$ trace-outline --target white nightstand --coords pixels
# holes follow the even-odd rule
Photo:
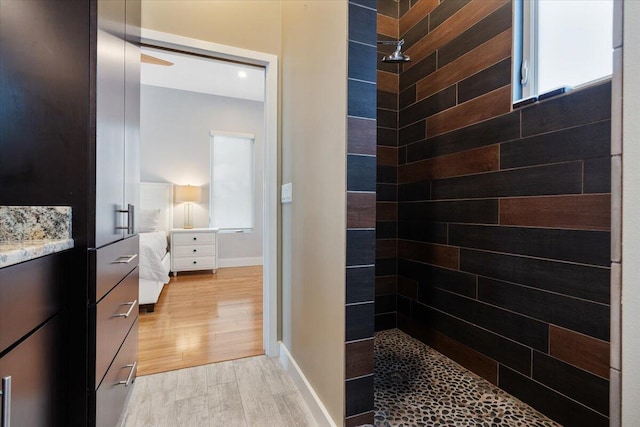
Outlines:
[[[211,270],[215,274],[217,270],[217,233],[218,229],[206,228],[195,228],[191,229],[170,229],[171,255],[171,270],[175,277],[179,271]]]

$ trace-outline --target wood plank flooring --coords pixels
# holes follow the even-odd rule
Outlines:
[[[263,354],[262,266],[217,269],[217,274],[191,274],[181,273],[165,286],[153,313],[139,314],[139,352],[138,375],[145,375]]]
[[[278,359],[267,359],[264,355],[157,374],[137,378],[124,417],[124,427],[176,427],[309,427],[318,427],[309,410],[287,371],[282,368]]]

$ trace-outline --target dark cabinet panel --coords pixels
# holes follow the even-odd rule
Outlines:
[[[11,377],[10,410],[11,426],[28,427],[57,426],[67,425],[64,421],[66,391],[64,387],[66,376],[63,366],[61,354],[62,330],[63,323],[59,314],[0,359],[0,378]]]
[[[127,226],[127,215],[118,211],[127,208],[123,206],[124,196],[124,157],[125,89],[124,85],[125,73],[125,0],[98,0],[96,93],[96,184],[95,247],[100,247],[124,237],[124,231],[116,227]]]
[[[139,240],[138,235],[134,237],[117,242],[94,251],[90,251],[89,256],[90,262],[95,264],[95,269],[96,285],[91,289],[90,296],[91,302],[97,302],[112,289],[130,272],[138,265],[139,261],[138,254]]]

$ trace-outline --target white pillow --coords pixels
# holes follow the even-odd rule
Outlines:
[[[152,232],[159,231],[160,209],[142,209],[139,216],[139,232]]]

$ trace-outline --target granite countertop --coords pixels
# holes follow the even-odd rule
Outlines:
[[[74,244],[73,239],[42,239],[37,240],[18,242],[0,242],[0,268],[26,261],[68,249],[73,248]]]
[[[0,268],[26,261],[68,249],[73,248],[74,244],[71,234],[71,207],[17,206],[0,206]]]

